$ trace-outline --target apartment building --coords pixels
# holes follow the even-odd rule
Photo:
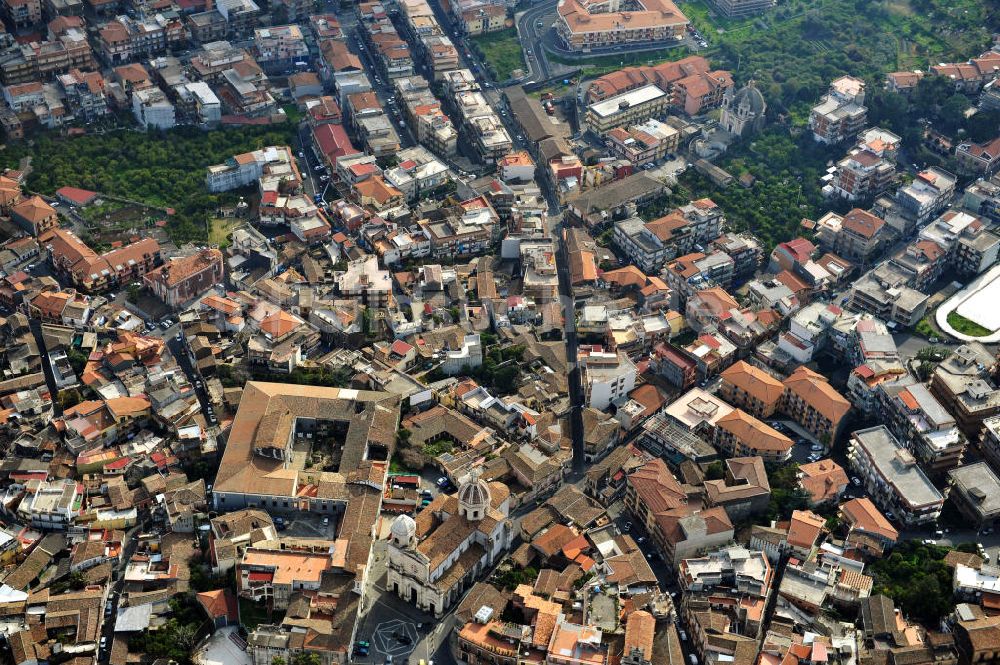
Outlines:
[[[871,313],[882,320],[904,326],[914,326],[926,313],[928,298],[926,294],[911,287],[913,273],[890,261],[879,264],[854,282],[851,287],[849,305],[852,310]]]
[[[620,351],[608,353],[599,347],[589,348],[581,347],[579,360],[583,370],[583,380],[587,404],[592,408],[604,410],[617,400],[625,398],[634,388],[638,372],[636,366],[626,354]]]
[[[691,55],[676,61],[666,62],[650,66],[625,67],[595,79],[588,88],[585,99],[589,103],[603,100],[653,83],[670,94],[676,82],[692,75],[710,71],[710,64],[703,56]]]
[[[962,142],[955,148],[955,155],[961,169],[965,172],[988,176],[995,172],[1000,164],[1000,136],[986,143]]]
[[[681,560],[678,569],[678,578],[681,589],[686,593],[711,595],[717,590],[723,596],[732,594],[766,599],[770,594],[774,572],[767,557],[760,551],[752,551],[740,545],[733,545],[708,552],[704,557]]]
[[[995,263],[1000,245],[1000,238],[987,230],[987,224],[977,216],[958,210],[949,210],[920,230],[918,236],[919,240],[932,242],[941,249],[939,273],[947,264],[963,275],[975,275],[984,271]]]
[[[673,86],[671,103],[676,109],[683,110],[688,116],[697,116],[720,107],[728,91],[734,87],[734,82],[732,76],[728,71],[719,70],[710,72],[694,74],[676,81]]]
[[[918,226],[923,224],[946,209],[954,197],[957,180],[956,176],[938,167],[930,167],[918,173],[914,179],[907,185],[897,190],[895,201],[904,213]]]
[[[849,76],[844,76],[833,81],[827,93],[822,96],[820,103],[811,110],[809,124],[815,141],[830,144],[835,144],[855,136],[863,129],[867,119],[867,109],[864,105],[865,97],[865,81]]]
[[[114,288],[120,288],[133,281],[139,280],[160,262],[160,248],[155,239],[147,238],[100,255],[81,241],[70,231],[53,228],[46,247],[49,259],[55,271],[65,276],[77,289],[86,292],[96,292]]]
[[[982,344],[971,342],[957,348],[935,368],[930,380],[930,391],[955,418],[957,426],[969,440],[979,441],[983,433],[984,421],[1000,413],[1000,392],[994,384],[995,358]]]
[[[667,262],[696,250],[696,245],[709,243],[720,236],[724,222],[724,217],[720,208],[711,199],[700,199],[674,210],[665,216],[646,223],[634,216],[615,224],[614,237],[617,244],[634,264],[647,274],[655,274]]]
[[[261,67],[267,71],[276,73],[294,68],[297,62],[304,61],[308,62],[310,58],[309,50],[301,29],[297,24],[287,25],[271,26],[254,30],[253,51],[254,58]]]
[[[913,454],[900,444],[885,426],[877,426],[852,433],[848,449],[848,459],[872,500],[890,517],[909,527],[935,522],[943,506],[944,498],[919,467]]]
[[[672,291],[673,304],[680,307],[699,291],[714,287],[727,288],[731,286],[735,270],[735,261],[723,251],[715,250],[708,254],[697,252],[678,257],[664,267],[663,278]]]
[[[720,396],[727,402],[760,419],[768,419],[777,411],[784,391],[784,384],[764,370],[741,360],[732,365],[721,373]]]
[[[801,365],[783,382],[784,390],[779,407],[780,411],[797,422],[828,447],[834,444],[852,405],[829,384],[827,378]]]
[[[885,129],[875,128],[865,132],[860,143],[848,155],[838,162],[829,183],[829,193],[853,201],[872,198],[886,191],[895,182],[895,155],[901,141],[900,137]]]
[[[147,129],[169,129],[176,126],[175,108],[161,89],[153,87],[135,91],[132,96],[132,112],[138,124]]]
[[[190,301],[207,290],[223,283],[224,279],[223,260],[222,254],[218,249],[208,248],[186,257],[174,258],[146,274],[143,280],[144,284],[161,300],[170,307],[177,308]]]
[[[639,0],[634,8],[626,9],[613,5],[613,10],[606,4],[577,0],[562,0],[557,7],[558,16],[555,28],[565,47],[573,51],[586,52],[596,48],[662,42],[668,46],[682,37],[689,21],[671,0]]]
[[[20,44],[0,59],[0,80],[4,85],[8,85],[48,79],[58,74],[65,73],[74,68],[85,69],[94,69],[95,65],[92,50],[85,32],[74,27],[52,40]]]
[[[670,99],[666,92],[655,85],[649,85],[591,104],[587,109],[585,121],[590,130],[598,134],[602,135],[615,128],[642,123],[651,118],[664,116],[670,104]]]
[[[42,8],[40,0],[3,0],[0,4],[0,8],[4,17],[13,28],[16,33],[33,27],[42,22]]]
[[[84,72],[75,68],[66,73],[58,76],[57,80],[66,97],[67,103],[75,116],[87,120],[93,120],[105,115],[109,112],[108,100],[106,92],[106,82],[100,72]]]
[[[862,264],[868,263],[879,248],[887,239],[888,231],[885,221],[867,211],[855,207],[845,215],[833,251],[839,255],[856,261]]]
[[[26,199],[22,198],[19,191],[17,195],[18,202],[9,208],[9,213],[12,221],[25,232],[36,237],[51,229],[58,227],[58,216],[54,208],[38,195]]]
[[[966,446],[966,438],[957,427],[956,420],[933,395],[926,386],[909,377],[905,380],[885,382],[880,385],[878,391],[882,420],[897,438],[904,443],[918,459],[925,470],[932,475],[940,475],[961,464]]]
[[[987,462],[980,462],[952,469],[948,472],[949,496],[963,515],[979,530],[1000,525],[1000,479]]]
[[[680,134],[675,128],[651,117],[644,122],[627,128],[619,127],[610,130],[605,136],[606,144],[613,154],[627,160],[636,167],[659,161],[677,150]]]
[[[736,409],[716,421],[713,443],[722,452],[731,457],[759,456],[767,463],[772,464],[783,463],[789,459],[794,442],[783,434],[763,422],[739,409]]]

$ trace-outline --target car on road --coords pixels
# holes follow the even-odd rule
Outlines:
[[[860,486],[861,482],[859,478],[855,476],[851,478],[851,482],[856,486]]]
[[[819,444],[812,444],[814,445],[810,446],[810,450],[815,452],[819,452],[823,451],[823,446]]]
[[[630,531],[632,527],[632,523],[628,521],[622,525],[624,531]]]

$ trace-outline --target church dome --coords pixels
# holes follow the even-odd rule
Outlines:
[[[458,496],[460,511],[467,519],[482,519],[491,506],[491,496],[488,484],[480,478],[477,473],[473,473],[472,477],[460,486]]]
[[[390,534],[397,543],[404,545],[408,544],[414,537],[416,532],[416,524],[413,518],[405,514],[401,514],[395,518],[391,526]]]
[[[752,113],[756,115],[763,114],[766,109],[766,103],[761,93],[752,82],[737,91],[735,94],[731,104],[732,108],[746,108]]]

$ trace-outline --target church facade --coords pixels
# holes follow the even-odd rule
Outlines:
[[[510,547],[513,537],[513,526],[509,518],[509,490],[501,483],[486,483],[475,474],[460,486],[457,495],[438,495],[415,519],[407,515],[399,515],[392,523],[388,545],[388,569],[387,588],[401,598],[421,609],[440,617],[459,601],[465,590],[503,558]]]

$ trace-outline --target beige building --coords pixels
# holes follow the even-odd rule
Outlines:
[[[400,515],[393,521],[388,546],[388,566],[387,589],[421,609],[440,617],[460,600],[466,588],[504,556],[510,547],[513,535],[512,522],[508,519],[509,491],[502,483],[485,483],[474,470],[468,480],[461,484],[457,495],[439,495],[414,519],[407,515]]]

